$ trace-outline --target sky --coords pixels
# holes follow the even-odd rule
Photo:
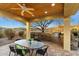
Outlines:
[[[20,22],[13,19],[6,18],[4,17],[0,17],[0,27],[5,27],[12,28],[16,28],[19,27],[17,28],[21,27],[24,28],[26,26],[24,24]]]
[[[70,17],[71,21],[71,25],[79,25],[79,11],[77,11],[75,15],[73,15]]]
[[[79,11],[77,11],[74,15],[70,16],[70,21],[71,25],[79,25]],[[57,27],[60,23],[60,25],[64,25],[63,19],[64,20],[63,18],[60,19],[56,19],[48,26],[49,28],[53,27]]]
[[[52,20],[54,21],[47,27],[49,28],[53,27],[57,27],[59,25],[63,25],[63,18],[59,19]]]
[[[0,17],[0,27],[5,27],[12,28],[16,28],[20,27],[25,28],[25,25],[22,23],[13,19],[11,19],[4,17]],[[78,25],[79,23],[79,12],[78,10],[75,14],[75,15],[70,16],[71,25]],[[59,25],[59,24],[62,25],[64,24],[63,20],[65,19],[61,18],[60,19],[56,19],[47,27],[51,28],[49,27],[55,27]]]

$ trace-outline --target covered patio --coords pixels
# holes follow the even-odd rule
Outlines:
[[[58,18],[63,18],[64,20],[64,33],[63,31],[64,35],[63,44],[63,49],[61,47],[57,46],[55,44],[48,42],[46,43],[51,46],[50,50],[49,51],[49,55],[53,55],[53,53],[56,54],[56,51],[54,51],[58,49],[57,48],[62,52],[61,53],[57,51],[58,54],[61,55],[69,55],[67,54],[71,55],[74,55],[74,54],[75,53],[75,55],[78,55],[79,55],[79,53],[77,53],[75,52],[71,52],[71,42],[70,44],[71,40],[71,34],[70,25],[71,27],[70,22],[70,16],[74,15],[79,9],[79,4],[73,4],[75,3],[70,4],[56,3],[54,4],[50,3],[46,3],[42,4],[38,3],[33,4],[31,3],[24,3],[26,7],[33,8],[34,8],[34,12],[33,10],[32,13],[28,12],[29,13],[25,12],[22,16],[21,11],[23,10],[20,9],[19,11],[18,8],[20,8],[16,3],[14,4],[7,3],[5,4],[0,4],[0,16],[2,16],[14,19],[24,23],[25,25],[26,23],[26,40],[30,39],[31,37],[31,31],[30,27],[32,24],[32,22],[36,22],[40,21],[44,19],[46,20],[50,20],[53,19],[51,20]],[[5,45],[4,47],[3,45],[1,49],[0,47],[1,51],[3,49],[5,49],[6,53],[7,52],[6,47],[9,45]],[[5,53],[4,52],[1,52],[1,55],[3,53],[5,56]],[[51,50],[53,50],[52,52],[51,54]],[[17,10],[14,9],[17,8]],[[53,44],[54,46],[52,46]],[[56,47],[54,47],[55,45]],[[62,51],[60,50],[62,50],[64,51]]]

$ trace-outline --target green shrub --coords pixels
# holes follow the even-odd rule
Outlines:
[[[7,36],[10,41],[15,35],[15,33],[13,29],[6,29],[5,32],[6,38]]]
[[[0,38],[4,37],[3,32],[4,31],[0,30]]]
[[[25,39],[26,36],[25,31],[20,31],[19,34],[19,36]]]

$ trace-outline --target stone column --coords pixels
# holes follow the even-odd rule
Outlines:
[[[30,28],[30,22],[28,20],[26,23],[26,38],[28,41],[31,37]]]
[[[70,51],[71,50],[70,47],[71,42],[69,41],[71,41],[71,37],[70,32],[71,34],[70,25],[70,19],[69,18],[65,18],[64,21],[64,38],[63,42],[64,40],[63,45],[64,50]]]

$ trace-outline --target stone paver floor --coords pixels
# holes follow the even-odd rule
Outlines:
[[[79,56],[79,50],[75,51],[66,51],[61,48],[61,47],[54,43],[50,42],[43,42],[49,46],[48,51],[48,55],[51,56]],[[0,46],[0,56],[8,56],[9,52],[9,45],[11,44],[7,44],[7,45]]]

